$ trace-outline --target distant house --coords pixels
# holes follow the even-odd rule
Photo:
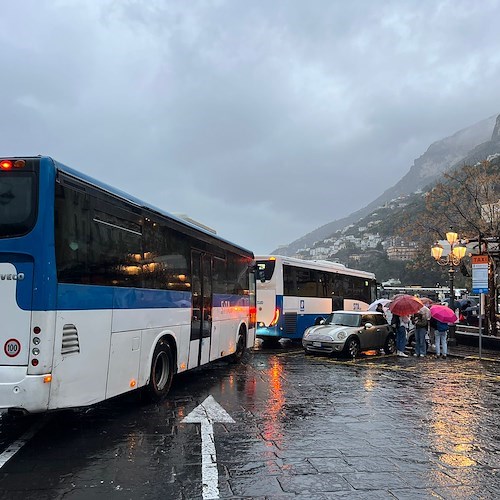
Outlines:
[[[489,204],[483,204],[481,207],[481,215],[482,219],[488,222],[495,222],[500,216],[500,199],[497,203]]]
[[[410,244],[406,245],[392,245],[388,247],[386,251],[389,260],[407,261],[414,260],[418,254],[418,250],[414,244]]]

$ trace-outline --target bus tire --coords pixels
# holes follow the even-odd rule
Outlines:
[[[230,358],[230,362],[237,363],[241,361],[247,351],[246,344],[246,334],[245,330],[242,326],[239,331],[236,346],[236,350]]]
[[[146,387],[148,398],[154,402],[161,402],[167,395],[170,389],[172,383],[174,372],[174,364],[172,352],[170,345],[165,339],[161,339],[157,344],[154,351],[151,364],[149,383]]]

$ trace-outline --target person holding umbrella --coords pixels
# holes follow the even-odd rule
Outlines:
[[[440,358],[445,359],[447,358],[447,344],[448,324],[440,321],[436,319],[435,338],[435,342],[436,358]]]
[[[392,317],[391,324],[396,334],[396,342],[397,356],[402,357],[408,357],[408,355],[404,353],[406,346],[406,329],[402,323],[399,315],[393,313]]]
[[[387,319],[385,313],[382,303],[378,303],[380,304],[377,304],[375,311],[378,312],[382,313],[384,317],[384,319]]]
[[[428,320],[427,311],[429,311],[429,318],[430,316],[430,312],[425,306],[412,316],[412,321],[415,326],[415,350],[414,355],[420,357],[425,357],[427,351],[427,347],[425,337],[427,333],[428,327]]]
[[[423,303],[417,298],[411,295],[403,294],[394,299],[389,306],[389,309],[393,315],[391,323],[396,333],[396,339],[397,355],[401,357],[408,357],[404,352],[407,340],[407,329],[409,326],[409,315],[413,314],[420,310],[423,306]]]
[[[436,320],[435,337],[436,358],[443,357],[441,358],[446,359],[448,350],[447,347],[447,336],[449,327],[448,324],[457,322],[457,318],[453,310],[446,306],[440,305],[435,305],[430,308],[431,316]]]

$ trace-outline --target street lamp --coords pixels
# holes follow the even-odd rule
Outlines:
[[[454,273],[455,267],[459,266],[462,259],[466,253],[466,248],[460,241],[457,233],[451,230],[446,233],[446,238],[450,246],[450,250],[449,254],[442,258],[443,248],[438,242],[431,249],[431,254],[438,264],[442,266],[449,266],[449,271],[448,269],[449,277],[450,299],[449,307],[455,312],[454,281]],[[450,331],[450,336],[454,336],[454,327]]]

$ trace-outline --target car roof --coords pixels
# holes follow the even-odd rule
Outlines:
[[[332,313],[339,313],[355,315],[365,315],[369,314],[371,315],[373,314],[378,315],[382,315],[382,313],[375,311],[361,311],[341,310],[334,310],[336,311],[332,311]]]

